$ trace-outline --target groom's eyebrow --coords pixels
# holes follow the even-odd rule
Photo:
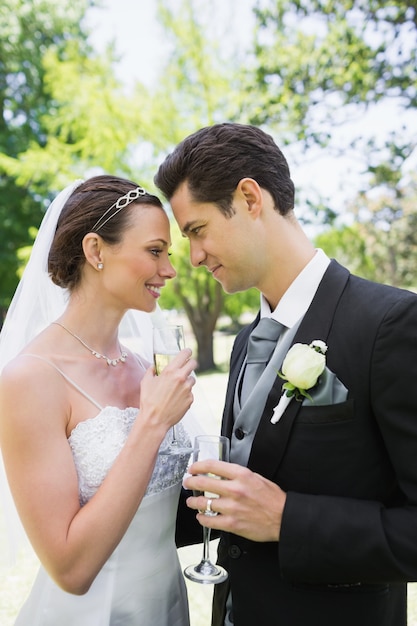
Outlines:
[[[187,221],[182,230],[182,232],[185,235],[189,233],[195,226],[197,223],[198,225],[198,220],[192,220],[188,222]]]

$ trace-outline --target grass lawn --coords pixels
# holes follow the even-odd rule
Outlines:
[[[0,626],[12,626],[17,613],[32,584],[37,567],[36,559],[32,556],[22,560],[10,571],[6,574],[0,575]],[[191,626],[210,626],[211,604],[213,589],[212,585],[200,585],[186,580],[190,605]],[[417,583],[409,584],[408,626],[417,626]],[[198,545],[182,548],[179,552],[181,563],[183,567],[196,562],[200,559],[202,546]],[[216,542],[212,542],[212,552],[215,557]]]

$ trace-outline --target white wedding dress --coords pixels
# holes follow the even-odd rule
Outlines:
[[[160,454],[171,438],[169,432],[161,447],[147,491],[125,535],[96,578],[88,592],[81,597],[62,591],[41,567],[29,596],[17,618],[16,626],[189,626],[189,617],[187,595],[174,541],[177,507],[182,480],[188,461],[187,456]],[[60,371],[64,376],[98,407],[99,415],[77,425],[68,438],[78,475],[80,503],[84,504],[94,495],[124,444],[138,412],[136,408],[119,409],[114,407],[102,407]],[[189,437],[180,423],[175,431],[182,444],[189,444]]]

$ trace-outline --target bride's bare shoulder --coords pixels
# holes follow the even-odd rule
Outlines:
[[[5,365],[1,373],[1,378],[11,382],[15,379],[18,380],[38,380],[38,377],[42,377],[48,368],[49,356],[51,353],[51,339],[49,336],[49,329],[47,328],[34,338],[12,359]],[[51,365],[49,362],[49,369]]]
[[[34,356],[23,353],[17,356],[6,365],[0,376],[0,430],[4,433],[25,433],[33,439],[53,426],[65,433],[65,426],[68,420],[68,404],[66,391],[62,376],[45,361]]]
[[[25,395],[31,394],[33,392],[37,394],[41,392],[45,392],[52,382],[55,386],[60,378],[59,374],[47,357],[41,351],[37,350],[30,351],[25,349],[8,363],[4,367],[0,376],[0,389],[4,392],[6,389],[15,394],[19,393]]]

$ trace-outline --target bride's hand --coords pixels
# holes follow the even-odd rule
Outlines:
[[[149,368],[141,381],[140,396],[140,406],[141,416],[156,424],[163,424],[167,429],[178,422],[190,407],[193,401],[192,387],[195,383],[195,378],[192,374],[198,363],[191,357],[192,351],[188,348],[180,351],[157,377],[154,367]]]

